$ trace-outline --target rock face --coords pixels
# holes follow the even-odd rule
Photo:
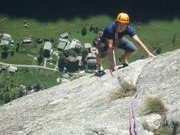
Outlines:
[[[123,68],[116,71],[112,77],[107,70],[107,74],[101,77],[97,77],[92,75],[88,75],[64,84],[20,98],[0,107],[0,135],[129,135],[129,104],[133,97],[129,97],[114,99],[112,97],[112,93],[116,90],[122,87],[120,84],[124,80],[132,84],[137,84],[138,95],[136,100],[137,106],[136,110],[137,114],[139,133],[143,135],[154,134],[142,129],[141,117],[139,114],[139,108],[146,97],[153,96],[159,97],[166,105],[167,109],[167,119],[170,121],[176,121],[180,122],[180,80],[180,50],[176,50],[159,56],[154,60],[150,61],[147,59],[137,61],[130,64],[127,68]],[[179,128],[176,133],[179,134]],[[156,124],[151,126],[156,127]],[[157,118],[160,119],[159,115]]]
[[[139,107],[144,100],[145,99],[149,97],[157,97],[161,99],[167,108],[167,112],[166,116],[169,123],[173,122],[178,123],[180,124],[180,50],[177,50],[173,52],[166,53],[160,56],[152,62],[147,64],[143,69],[137,83],[137,87],[139,92],[137,102]],[[180,129],[177,129],[176,134],[180,135]]]

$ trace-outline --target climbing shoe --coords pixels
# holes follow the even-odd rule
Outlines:
[[[103,70],[98,70],[95,72],[95,76],[100,77],[106,74],[107,73]]]
[[[128,63],[124,63],[121,58],[122,57],[119,57],[119,61],[122,63],[123,67],[129,66],[128,65]]]

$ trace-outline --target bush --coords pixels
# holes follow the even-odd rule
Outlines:
[[[83,61],[87,56],[89,52],[88,49],[84,48],[83,47],[81,51],[82,57]]]
[[[68,72],[76,72],[78,70],[79,66],[79,61],[71,61],[65,60],[65,66]]]
[[[38,82],[34,84],[33,87],[35,91],[36,92],[40,91],[42,88],[40,83]]]
[[[169,124],[166,119],[164,119],[161,124],[158,128],[153,130],[150,128],[148,123],[146,122],[145,121],[142,125],[145,130],[150,131],[154,133],[154,135],[176,135],[177,125],[176,126],[172,123],[173,124]]]
[[[65,50],[63,54],[64,54],[65,57],[71,56],[76,57],[77,55],[77,53],[72,49],[67,49],[69,50]]]
[[[7,51],[3,51],[2,53],[1,51],[1,58],[4,59],[8,57],[8,52]]]
[[[172,127],[170,125],[166,124],[164,125],[163,125],[159,128],[154,131],[154,135],[173,135],[172,132]]]
[[[5,102],[1,100],[0,101],[0,105],[3,105]]]
[[[113,92],[111,95],[110,99],[112,100],[116,100],[117,99],[126,97],[131,96],[133,96],[135,93],[137,89],[136,88],[133,84],[128,83],[127,81],[123,81],[120,85],[121,86],[114,91]]]
[[[144,111],[144,114],[156,113],[162,115],[164,115],[166,111],[165,105],[163,103],[159,98],[155,97],[150,97],[146,99],[145,102],[145,107],[143,113]]]
[[[45,49],[43,52],[43,57],[48,58],[50,57],[50,50]]]
[[[4,93],[3,100],[5,103],[11,102],[10,101],[10,94],[11,93],[8,92]]]
[[[42,65],[40,64],[42,63],[44,58],[43,55],[39,55],[37,58],[38,65]]]
[[[3,92],[0,92],[0,100],[3,100]]]
[[[63,71],[65,66],[65,57],[63,53],[60,53],[59,57],[58,64],[59,71]]]
[[[83,27],[81,31],[81,35],[84,36],[87,34],[87,28],[85,27]]]

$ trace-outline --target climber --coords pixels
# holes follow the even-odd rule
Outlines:
[[[155,57],[149,50],[141,40],[133,28],[129,23],[130,23],[129,19],[129,15],[126,13],[121,12],[121,13],[118,14],[116,20],[112,22],[106,26],[100,40],[96,46],[97,50],[96,57],[97,71],[101,73],[102,71],[103,73],[102,61],[102,57],[103,53],[107,51],[109,63],[109,68],[111,75],[114,70],[115,72],[115,61],[113,58],[113,52],[115,48],[115,47],[120,48],[124,50],[123,54],[120,55],[119,60],[122,62],[123,66],[128,66],[128,59],[127,59],[133,52],[137,50],[137,49],[135,45],[141,46],[140,47],[148,56],[150,58],[155,58]],[[129,35],[132,39],[133,42],[132,42],[123,36],[125,35]]]

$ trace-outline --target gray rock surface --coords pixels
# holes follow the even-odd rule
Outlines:
[[[166,114],[168,122],[172,122],[172,121],[180,123],[180,51],[178,48],[178,50],[171,52],[166,53],[160,56],[152,62],[147,64],[143,69],[143,70],[138,80],[137,85],[138,93],[139,91],[137,102],[139,107],[143,105],[142,104],[146,98],[151,97],[158,97],[165,105],[167,109],[167,114]],[[178,129],[179,131],[178,135],[179,133],[180,135],[180,129]]]
[[[179,101],[180,75],[180,50],[175,50],[177,51],[167,53],[160,56],[151,62],[147,59],[141,60],[131,63],[129,67],[117,70],[112,77],[107,70],[107,74],[101,77],[97,77],[90,75],[85,76],[67,83],[59,85],[43,91],[40,91],[13,101],[0,107],[0,135],[129,135],[129,104],[133,97],[127,97],[120,99],[112,100],[111,97],[112,93],[118,88],[120,88],[121,81],[125,80],[133,84],[137,84],[138,91],[137,104],[137,108],[139,107],[145,98],[152,95],[160,97],[167,105],[168,111],[167,115],[169,120],[174,119],[178,121],[180,113]],[[152,133],[144,130],[141,133],[153,134]],[[139,117],[138,108],[137,111],[137,117]],[[139,125],[141,126],[141,121],[139,121]]]

